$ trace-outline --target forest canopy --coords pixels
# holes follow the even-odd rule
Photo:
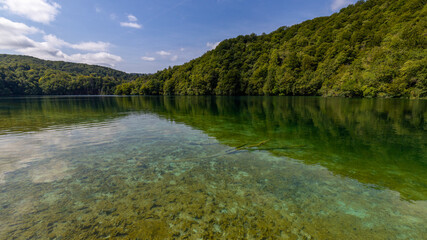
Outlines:
[[[129,74],[109,68],[91,65],[54,61],[48,61],[26,56],[0,54],[0,96],[33,95],[85,95],[114,94],[116,86],[122,83],[136,78],[136,75]]]
[[[132,75],[106,68],[81,64],[43,61],[32,58],[4,55],[0,55],[0,95],[57,94],[107,94],[130,95],[257,95],[320,96],[365,97],[404,97],[423,98],[427,97],[427,13],[426,0],[369,0],[357,2],[328,17],[321,17],[288,27],[282,27],[269,34],[240,36],[222,41],[216,48],[193,60],[180,66],[170,67],[151,75]]]

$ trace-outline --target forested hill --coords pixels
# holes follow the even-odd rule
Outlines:
[[[155,74],[118,86],[116,90],[116,94],[165,94],[198,95],[311,95],[361,97],[427,97],[427,14],[426,0],[368,0],[354,4],[329,17],[321,17],[289,27],[282,27],[270,34],[241,36],[221,42],[217,48],[181,66],[166,69]]]
[[[30,57],[11,55],[0,55],[0,95],[80,94],[138,94],[191,95],[310,95],[360,97],[404,97],[427,98],[427,0],[369,0],[358,2],[328,17],[320,17],[289,27],[282,27],[271,33],[258,36],[253,34],[222,41],[217,48],[190,62],[149,75],[128,74],[108,68],[83,64],[46,61]]]
[[[119,71],[110,68],[92,65],[54,61],[48,61],[26,56],[0,54],[0,96],[21,95],[36,95],[91,94],[114,94],[115,88],[119,84],[136,79],[136,76]]]

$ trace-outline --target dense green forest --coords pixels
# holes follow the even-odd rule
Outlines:
[[[427,14],[426,0],[369,0],[358,2],[329,17],[321,17],[289,27],[282,27],[270,34],[241,36],[221,42],[216,49],[208,52],[201,57],[182,65],[160,71],[153,75],[142,77],[136,81],[123,84],[117,87],[116,94],[165,94],[188,95],[311,95],[361,97],[427,97]]]
[[[136,76],[109,68],[91,65],[64,62],[40,60],[32,57],[0,54],[0,96],[19,95],[81,95],[114,94],[115,88],[118,84],[135,79]]]
[[[0,95],[69,94],[174,95],[311,95],[357,97],[406,97],[427,98],[427,0],[369,0],[357,2],[328,17],[320,17],[289,27],[282,27],[269,34],[256,35],[252,34],[222,41],[217,48],[206,53],[202,56],[180,66],[171,67],[150,75],[133,75],[103,67],[80,64],[45,61],[29,57],[5,55],[0,55]]]

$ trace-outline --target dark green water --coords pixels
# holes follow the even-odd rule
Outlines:
[[[422,239],[427,233],[427,101],[384,99],[353,99],[298,97],[72,97],[46,98],[0,98],[0,239],[96,239],[105,238],[132,239],[174,238],[207,239],[259,239],[264,238],[303,239]]]

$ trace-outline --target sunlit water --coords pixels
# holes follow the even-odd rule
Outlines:
[[[425,239],[427,232],[427,101],[299,98],[156,97],[65,97],[61,98],[38,98],[0,99],[0,239],[245,239]]]

